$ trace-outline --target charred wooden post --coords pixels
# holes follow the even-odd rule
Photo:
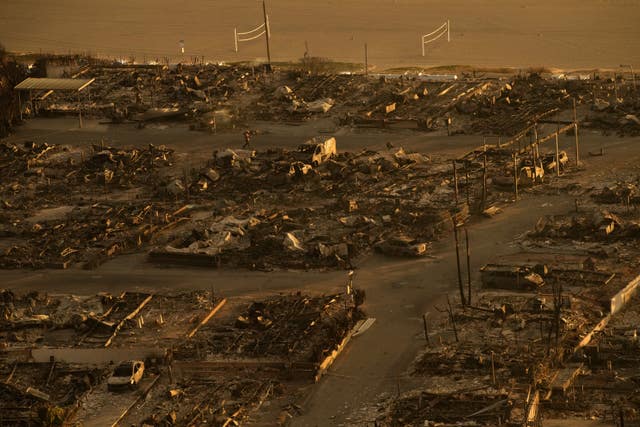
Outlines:
[[[21,91],[16,91],[17,93],[17,97],[18,101],[17,106],[18,104],[20,122],[24,121],[23,120],[23,113],[21,97]]]
[[[78,94],[78,114],[79,124],[79,128],[83,128],[82,110],[81,103],[81,96],[79,91]]]
[[[457,161],[453,160],[453,165],[454,185],[454,190],[456,206],[458,203],[459,190],[458,181],[457,170],[456,166],[456,162]]]
[[[556,167],[556,174],[559,178],[560,174],[560,170],[559,151],[559,139],[557,131],[555,134],[555,139]]]
[[[534,143],[533,150],[534,166],[534,170],[538,163],[539,157],[539,137],[538,133],[537,122],[536,122],[533,129],[534,133]]]
[[[563,301],[562,296],[563,294],[562,285],[560,282],[556,282],[553,287],[554,299],[554,322],[555,344],[555,348],[556,354],[558,354],[559,348],[560,326],[561,316],[561,312]]]
[[[573,114],[575,141],[575,145],[576,167],[578,167],[580,162],[579,161],[579,142],[578,127],[577,114],[575,98],[573,100]]]
[[[45,385],[48,386],[53,376],[54,371],[56,364],[56,362],[54,356],[50,356],[50,360],[51,364],[50,368]]]
[[[515,200],[518,201],[518,160],[517,153],[514,153],[514,184]]]
[[[496,383],[495,364],[494,357],[494,353],[495,352],[491,351],[491,373],[492,383],[495,387]]]
[[[465,160],[465,180],[466,194],[466,198],[467,206],[470,206],[470,194],[469,173],[469,162]]]
[[[461,303],[464,307],[466,304],[463,285],[462,281],[460,261],[460,253],[458,233],[458,228],[455,216],[452,216],[455,243],[456,257],[457,270],[459,290],[461,299]]]
[[[519,138],[517,138],[518,146],[518,153],[520,153],[521,149],[521,139]]]
[[[424,313],[426,314],[423,314],[423,321],[424,329],[425,339],[428,345],[430,345],[430,342],[428,328],[428,323],[427,321],[428,313]]]
[[[534,151],[533,146],[533,134],[530,129],[529,132],[529,147],[528,145],[529,150],[530,160],[533,165],[535,165]]]
[[[486,145],[484,146],[483,167],[483,183],[482,192],[483,190],[482,199],[482,210],[484,211],[486,206],[487,194],[487,156]]]
[[[471,294],[471,278],[470,255],[470,248],[468,231],[465,227],[466,252],[467,265],[468,285],[468,290],[467,301],[470,306],[471,304],[472,299]]]

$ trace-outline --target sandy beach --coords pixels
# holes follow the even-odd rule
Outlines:
[[[523,68],[541,66],[565,69],[615,68],[622,64],[640,65],[640,1],[595,0],[554,2],[546,0],[536,2],[520,1],[454,0],[447,2],[408,0],[375,0],[315,1],[272,0],[267,3],[272,32],[272,58],[275,62],[296,60],[304,56],[306,40],[310,55],[346,62],[363,62],[364,43],[368,43],[369,61],[378,70],[394,67],[452,65]],[[185,62],[196,56],[212,61],[264,60],[266,56],[264,39],[241,44],[239,53],[234,52],[234,28],[244,32],[262,23],[262,2],[254,0],[216,1],[195,0],[185,3],[172,0],[93,1],[67,0],[52,1],[34,0],[4,0],[0,6],[0,42],[11,51],[52,52],[87,52],[104,56],[134,58],[138,61],[169,58],[180,61],[179,40],[185,40]],[[451,43],[443,38],[427,47],[425,58],[421,54],[420,36],[437,28],[449,18],[451,24]]]

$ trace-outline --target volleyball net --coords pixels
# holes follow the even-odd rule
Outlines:
[[[257,39],[263,36],[265,36],[270,39],[271,38],[268,14],[264,23],[249,31],[240,32],[234,27],[234,42],[235,52],[239,52],[239,43],[244,42],[249,42]]]
[[[426,46],[438,40],[446,35],[447,42],[450,42],[450,21],[448,20],[435,30],[427,34],[421,36],[421,40],[422,56],[427,55],[425,50]]]

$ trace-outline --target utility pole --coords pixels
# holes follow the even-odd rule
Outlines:
[[[264,17],[265,35],[267,53],[268,65],[270,70],[271,68],[271,64],[270,43],[269,38],[270,32],[267,14],[266,9],[266,5],[265,0],[263,0],[263,13]]]

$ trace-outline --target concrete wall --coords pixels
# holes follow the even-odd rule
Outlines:
[[[611,298],[610,306],[610,310],[611,314],[614,314],[622,309],[630,299],[634,296],[637,291],[640,284],[640,275],[634,279],[624,288]]]

